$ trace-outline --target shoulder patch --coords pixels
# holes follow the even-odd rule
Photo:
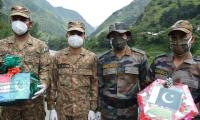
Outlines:
[[[169,56],[165,53],[161,54],[160,54],[155,57],[156,58],[165,57]]]
[[[132,48],[130,49],[134,51],[142,54],[145,55],[146,53],[142,50],[132,47]]]

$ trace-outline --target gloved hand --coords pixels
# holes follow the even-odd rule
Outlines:
[[[57,113],[55,109],[51,110],[49,110],[49,120],[58,120]]]
[[[101,112],[97,111],[95,114],[96,118],[96,120],[101,120]]]
[[[96,116],[94,111],[90,110],[88,114],[88,120],[96,120]]]
[[[47,88],[47,87],[46,83],[41,83],[43,84],[36,86],[42,89],[40,89],[40,90],[36,92],[32,98],[33,99],[34,99],[43,94]]]

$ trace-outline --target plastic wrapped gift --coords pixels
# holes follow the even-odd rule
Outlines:
[[[190,120],[198,114],[198,111],[196,106],[194,102],[188,87],[187,85],[179,84],[174,85],[168,88],[163,87],[164,83],[165,85],[165,80],[162,80],[158,79],[151,84],[143,90],[142,91],[138,93],[138,104],[141,112],[140,113],[140,120],[182,120],[180,119]]]
[[[30,73],[18,73],[11,77],[9,74],[0,74],[0,105],[5,105],[7,103],[13,102],[13,101],[29,99],[31,91],[30,92],[31,78]]]

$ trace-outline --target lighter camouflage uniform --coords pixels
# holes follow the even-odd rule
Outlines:
[[[98,69],[99,84],[100,96],[100,105],[99,105],[102,115],[102,119],[105,120],[137,120],[138,113],[137,98],[137,93],[139,92],[141,85],[144,87],[145,83],[148,78],[147,75],[148,65],[146,55],[143,51],[136,49],[135,48],[131,49],[128,47],[126,47],[126,51],[124,56],[120,59],[117,58],[117,57],[112,50],[103,55],[99,58]]]
[[[21,48],[17,47],[16,39],[15,36],[12,36],[2,40],[0,40],[0,46],[1,44],[0,51],[0,64],[2,65],[3,60],[2,58],[7,54],[15,55],[20,56],[22,60],[22,64],[20,68],[22,73],[23,72],[31,72],[35,74],[41,81],[46,83],[48,84],[49,63],[50,62],[48,49],[44,42],[33,37],[28,33],[26,40],[24,43],[24,46],[20,47]],[[45,112],[43,102],[44,96],[40,96],[33,100],[28,100],[24,102],[17,102],[16,105],[12,106],[2,107],[2,112],[0,118],[0,120],[44,120],[45,116]],[[31,19],[30,18],[30,11],[24,7],[20,6],[13,6],[11,9],[11,17],[16,15],[20,16]]]
[[[48,109],[52,109],[56,108],[58,115],[59,120],[87,120],[87,116],[90,109],[95,111],[97,107],[97,96],[98,92],[97,90],[98,86],[97,75],[97,58],[95,54],[83,48],[81,48],[81,53],[78,55],[72,55],[69,49],[70,48],[67,48],[60,51],[55,55],[53,68],[52,75],[51,84],[51,88],[49,89],[48,102]],[[56,105],[53,103],[56,102]]]
[[[22,72],[32,72],[38,76],[40,80],[47,82],[48,74],[49,67],[48,69],[49,63],[49,54],[48,49],[44,42],[41,41],[29,35],[26,42],[25,43],[24,47],[21,49],[17,48],[15,42],[15,37],[13,36],[7,38],[2,40],[0,40],[0,46],[1,44],[0,51],[0,62],[2,65],[2,58],[7,54],[15,55],[20,56],[22,60],[22,64],[20,68]],[[2,111],[1,120],[43,120],[45,117],[45,112],[43,102],[43,96],[41,96],[33,100],[29,100],[25,102],[20,102],[13,106],[6,107],[2,107]]]

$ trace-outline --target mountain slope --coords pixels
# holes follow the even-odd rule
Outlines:
[[[169,31],[170,26],[171,26],[177,21],[183,19],[188,20],[192,23],[193,27],[194,27],[193,32],[196,38],[196,42],[193,46],[192,52],[195,54],[200,55],[200,51],[199,47],[200,43],[200,32],[196,30],[196,26],[199,24],[200,16],[200,1],[198,0],[152,0],[145,9],[144,13],[143,13],[134,25],[133,25],[131,29],[134,42],[137,47],[142,49],[146,51],[148,55],[152,57],[164,52],[170,52],[169,39],[168,33]]]
[[[142,13],[143,13],[145,6],[152,0],[135,0],[130,3],[130,4],[115,12],[109,17],[98,27],[94,33],[92,33],[93,36],[97,36],[102,32],[106,31],[108,29],[109,25],[115,22],[124,22],[130,25],[135,23],[137,19],[141,14]]]
[[[57,36],[63,35],[66,33],[64,29],[64,26],[66,23],[67,22],[75,20],[79,20],[85,23],[86,25],[87,31],[86,29],[87,34],[90,34],[94,29],[93,27],[86,22],[80,14],[74,11],[62,8],[63,7],[54,7],[45,0],[2,0],[4,5],[3,10],[3,11],[5,14],[9,14],[9,10],[11,7],[11,6],[16,4],[18,5],[22,5],[27,7],[31,10],[32,14],[33,21],[37,22],[38,23],[41,30],[42,31],[48,33],[48,34]]]
[[[153,0],[146,8],[140,19],[139,18],[134,26],[135,27],[140,28],[140,31],[145,31],[158,32],[162,30],[164,30],[169,27],[178,20],[183,19],[187,19],[193,21],[194,25],[200,17],[200,1],[198,0],[157,0]]]
[[[199,50],[200,42],[200,28],[199,26],[199,30],[196,29],[198,24],[200,26],[200,21],[199,23],[200,17],[200,1],[198,0],[152,0],[145,8],[144,12],[141,15],[137,20],[130,28],[132,35],[132,39],[133,40],[129,41],[129,45],[143,50],[146,51],[148,57],[150,62],[156,56],[163,53],[170,52],[169,39],[168,33],[169,31],[170,26],[174,24],[177,20],[184,19],[188,20],[192,23],[194,28],[193,31],[196,41],[192,48],[192,53],[195,55],[200,55],[200,48]],[[89,42],[87,42],[86,47],[94,51],[104,51],[111,48],[108,40],[105,39],[107,32],[103,32],[99,35],[94,36],[96,37],[91,37]],[[124,18],[126,18],[130,16],[126,14],[124,14],[120,16]]]

